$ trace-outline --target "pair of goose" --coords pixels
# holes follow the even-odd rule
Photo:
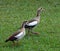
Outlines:
[[[13,33],[12,37],[11,35],[8,39],[7,38],[5,42],[11,41],[14,42],[16,40],[18,40],[24,37],[25,35],[25,29],[27,29],[29,30],[27,31],[32,33],[32,29],[40,22],[40,14],[43,9],[44,8],[38,8],[36,17],[29,21],[24,21],[20,29],[14,33]]]

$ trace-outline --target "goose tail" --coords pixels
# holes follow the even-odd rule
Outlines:
[[[8,39],[4,41],[6,42],[10,41],[8,40]]]

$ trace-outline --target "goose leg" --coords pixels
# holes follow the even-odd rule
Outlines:
[[[28,31],[29,36],[31,34],[29,33],[36,34],[40,34],[38,32],[34,32],[32,28],[29,28]]]
[[[13,42],[13,46],[15,46],[15,41],[11,41]]]
[[[31,31],[31,33],[36,34],[40,34],[38,32],[34,32],[32,28]]]
[[[18,46],[19,45],[18,41],[13,41],[13,46]]]
[[[27,28],[26,27],[27,33],[27,35],[30,34],[30,30]]]
[[[30,29],[27,29],[28,33],[29,35],[30,33]]]

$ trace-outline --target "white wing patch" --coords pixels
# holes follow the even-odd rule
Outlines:
[[[20,39],[24,37],[25,33],[26,32],[20,32],[19,34],[15,36],[16,38]]]
[[[26,25],[30,26],[33,26],[37,24],[39,22],[36,21],[34,21],[32,22]]]

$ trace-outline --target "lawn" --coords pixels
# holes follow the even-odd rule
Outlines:
[[[60,0],[0,0],[0,51],[60,51]],[[12,35],[12,33],[13,33],[18,30],[21,25],[21,23],[25,20],[29,20],[35,17],[36,16],[36,12],[39,7],[43,7],[45,10],[46,11],[42,11],[41,14],[41,19],[40,24],[37,25],[34,29],[34,31],[41,33],[39,35],[31,34],[31,36],[27,36],[27,35],[17,43],[19,43],[19,45],[14,46],[13,47],[12,42],[9,42],[5,43],[5,41],[8,37]]]

